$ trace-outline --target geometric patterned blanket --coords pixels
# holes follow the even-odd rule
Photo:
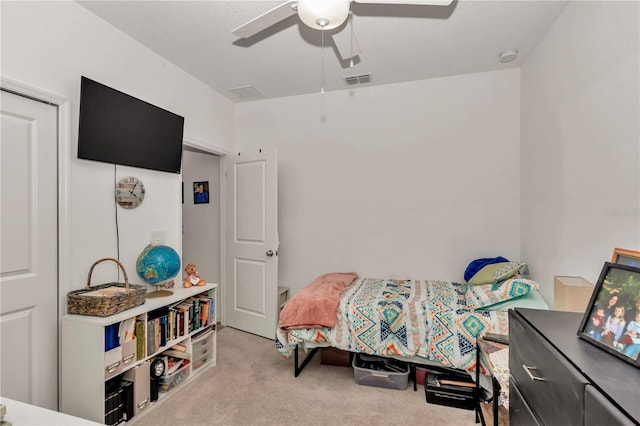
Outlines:
[[[467,284],[462,284],[440,281],[359,278],[342,293],[338,309],[336,325],[332,328],[276,330],[276,347],[284,356],[289,356],[298,344],[304,349],[306,342],[335,347],[343,350],[382,356],[411,357],[417,362],[421,360],[440,363],[445,366],[473,371],[475,367],[476,336],[488,332],[508,334],[508,312],[478,311],[468,308],[465,303]]]

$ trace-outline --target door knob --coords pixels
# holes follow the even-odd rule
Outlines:
[[[267,257],[272,257],[274,254],[275,253],[271,250],[268,250],[266,253]]]

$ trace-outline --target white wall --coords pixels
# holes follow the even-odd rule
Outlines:
[[[280,283],[290,287],[292,295],[322,273],[334,271],[354,271],[363,276],[454,280],[461,281],[467,264],[475,258],[500,255],[520,261],[519,85],[519,69],[501,71],[342,91],[238,104],[236,108],[236,143],[239,151],[275,146],[278,150],[279,178]]]
[[[118,209],[120,240],[120,256],[132,282],[141,283],[135,272],[135,262],[140,251],[150,242],[150,230],[165,230],[167,243],[180,251],[181,190],[180,175],[119,166],[115,178],[113,165],[76,159],[80,75],[86,76],[185,117],[185,135],[211,147],[233,150],[233,104],[213,90],[89,12],[75,2],[8,2],[1,3],[1,45],[2,77],[23,82],[27,85],[71,99],[71,136],[69,181],[71,238],[70,247],[70,281],[60,283],[60,293],[63,298],[68,291],[85,287],[89,267],[98,259],[117,256],[114,196],[114,180],[127,175],[139,176],[146,187],[146,198],[140,207],[131,211]],[[105,265],[94,270],[92,283],[97,284],[116,280],[116,268]]]
[[[579,275],[595,284],[604,262],[610,260],[614,247],[640,250],[640,149],[639,68],[640,34],[638,2],[571,2],[522,67],[521,191],[522,195],[522,257],[530,262],[532,275],[542,286],[542,292],[547,300],[553,301],[553,275]]]
[[[183,225],[182,243],[184,264],[195,263],[201,277],[208,282],[221,283],[221,240],[220,219],[221,215],[220,156],[186,150],[183,153],[183,171],[182,176],[184,184]],[[209,204],[194,204],[193,182],[209,181]]]
[[[113,197],[114,167],[75,158],[80,75],[84,75],[185,116],[185,135],[215,150],[237,150],[276,145],[279,151],[280,271],[281,283],[296,292],[319,274],[332,270],[353,270],[362,275],[461,280],[465,265],[473,258],[498,255],[530,263],[532,275],[541,282],[546,299],[550,301],[553,274],[581,275],[593,282],[615,246],[640,250],[638,58],[638,2],[571,2],[522,69],[477,74],[233,105],[225,98],[73,2],[2,2],[1,75],[71,99],[70,196],[72,280],[61,283],[61,294],[84,285],[89,266],[100,257],[116,255],[115,224]],[[165,229],[168,245],[180,245],[180,176],[119,166],[116,178],[130,174],[140,177],[148,189],[145,201],[136,211],[119,211],[120,256],[131,276],[139,251],[148,243],[150,230]],[[115,279],[113,270],[95,270],[95,283]]]

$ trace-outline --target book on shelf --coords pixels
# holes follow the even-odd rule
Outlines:
[[[172,346],[171,345],[171,349],[173,349],[185,352],[187,348],[186,347],[185,345],[180,343],[177,343]]]
[[[192,354],[188,352],[175,349],[166,349],[162,354],[176,358],[183,359],[190,359]]]
[[[201,327],[205,327],[210,324],[210,311],[211,299],[206,297],[199,297],[200,305],[200,323]]]
[[[148,315],[148,319],[152,319],[159,318],[168,314],[169,308],[168,306],[164,306],[149,312]]]
[[[199,306],[200,310],[199,315],[199,323],[201,328],[209,325],[213,323],[215,314],[215,298],[208,296],[207,291],[196,296],[199,301]]]
[[[184,318],[185,335],[193,331],[193,319],[194,307],[192,302],[190,302],[190,299],[183,301],[179,306],[178,304],[178,309],[181,309],[184,313],[185,320]]]
[[[160,347],[166,344],[167,338],[166,331],[166,320],[168,313],[168,307],[163,307],[150,311],[147,315],[147,357],[158,351]]]
[[[104,328],[105,338],[105,352],[120,346],[118,334],[120,325],[120,323],[117,323],[108,325]]]
[[[172,374],[184,365],[186,365],[184,359],[175,358],[169,357],[169,359],[167,371],[166,375],[170,375]]]
[[[198,332],[193,335],[192,336],[192,340],[196,340],[201,337],[209,333],[210,331],[216,329],[213,327],[207,327]]]
[[[123,419],[127,421],[131,420],[134,415],[134,399],[133,388],[134,382],[129,380],[122,380],[120,383],[123,393],[122,392],[123,414]]]
[[[119,424],[124,419],[123,389],[119,382],[111,380],[105,384],[105,424],[111,426]]]
[[[168,315],[165,315],[159,318],[160,336],[160,346],[162,347],[167,345],[168,339]]]
[[[181,301],[174,303],[168,307],[168,340],[174,340],[184,335],[181,331],[180,322],[183,317],[180,313],[178,306],[183,302]]]
[[[155,333],[154,320],[152,319],[147,321],[147,325],[146,329],[147,333],[147,356],[148,356],[152,355],[155,351],[155,338],[156,334]]]
[[[154,333],[154,352],[155,352],[160,348],[161,344],[161,340],[160,332],[161,334],[160,325],[160,318],[156,318],[151,321],[153,321]]]
[[[136,345],[136,360],[140,360],[146,356],[146,344],[145,321],[143,320],[137,320],[135,325]]]
[[[191,316],[192,316],[191,320],[193,325],[190,331],[194,331],[200,328],[200,299],[195,297],[191,297],[189,300],[193,305],[193,310]]]
[[[184,312],[179,310],[177,310],[177,320],[176,318],[177,323],[177,327],[178,337],[180,337],[184,336],[184,329],[185,331],[184,324]]]
[[[175,333],[176,319],[176,312],[175,308],[169,308],[168,319],[168,338],[169,340],[173,340],[177,338],[177,334]]]

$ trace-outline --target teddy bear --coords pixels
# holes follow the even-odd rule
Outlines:
[[[206,283],[199,275],[196,269],[196,265],[192,263],[188,263],[185,268],[186,276],[183,282],[183,287],[188,288],[192,286],[204,286]]]

